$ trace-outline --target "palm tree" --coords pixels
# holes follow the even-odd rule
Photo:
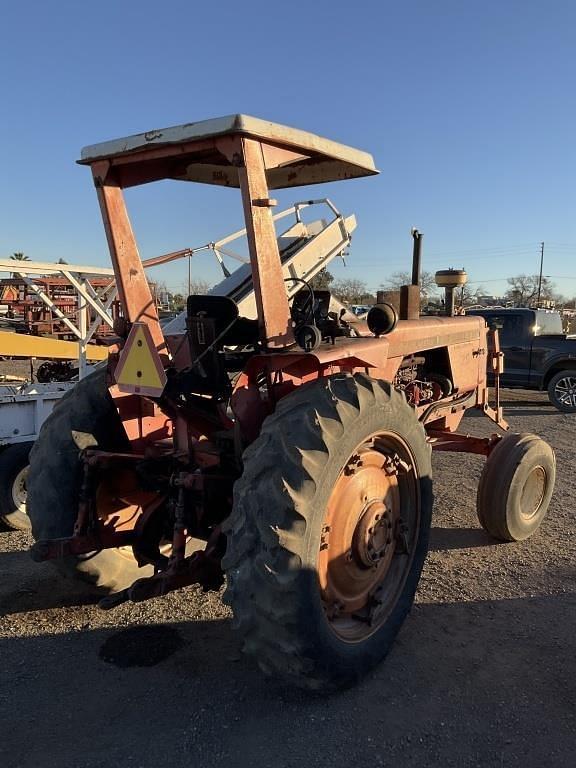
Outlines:
[[[30,260],[28,256],[27,256],[22,252],[14,252],[10,259],[16,261],[22,262],[23,261],[28,261]],[[12,279],[13,278],[17,277],[17,273],[13,272],[11,275]]]

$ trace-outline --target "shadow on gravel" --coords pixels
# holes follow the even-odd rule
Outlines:
[[[470,408],[470,409],[466,411],[465,416],[466,419],[471,419],[480,418],[484,419],[486,418],[484,413],[481,409]]]
[[[501,405],[506,408],[514,409],[518,406],[528,406],[535,408],[550,410],[552,412],[557,412],[555,410],[547,398],[537,400],[523,399],[517,398],[519,399],[505,400],[501,400]]]
[[[0,616],[31,611],[91,604],[97,602],[101,596],[94,587],[64,579],[50,563],[37,564],[32,561],[27,551],[0,552]]]
[[[442,551],[446,550],[493,546],[503,543],[493,539],[481,528],[450,528],[432,527],[430,531],[430,538],[429,551]]]
[[[532,402],[516,400],[508,402],[501,402],[504,412],[504,416],[522,416],[551,415],[557,414],[560,412],[547,402],[539,401]],[[470,408],[466,413],[466,418],[484,418],[484,413],[479,409]]]
[[[533,416],[537,415],[546,416],[558,415],[559,412],[551,406],[549,408],[543,407],[540,403],[540,408],[537,409],[535,404],[534,409],[518,408],[510,406],[505,406],[505,415],[514,416]]]
[[[108,637],[101,647],[98,655],[102,660],[121,668],[136,667],[151,667],[163,661],[173,654],[181,647],[183,642],[180,634],[175,628],[169,625],[138,625],[120,631]]]
[[[285,692],[278,683],[265,680],[252,665],[238,656],[238,645],[227,620],[165,624],[177,647],[154,666],[121,669],[100,659],[101,648],[113,637],[122,638],[116,629],[0,640],[0,721],[3,725],[0,765],[24,768],[104,768],[115,765],[149,767],[294,768],[348,768],[354,765],[449,768],[520,766],[524,768],[565,768],[572,764],[576,743],[574,703],[576,699],[576,594],[528,598],[415,606],[386,662],[358,687],[327,698]]]

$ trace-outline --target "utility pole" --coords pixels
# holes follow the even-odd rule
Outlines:
[[[544,242],[541,242],[541,252],[540,267],[538,287],[537,302],[537,309],[540,305],[541,289],[543,273],[543,268],[544,246]]]

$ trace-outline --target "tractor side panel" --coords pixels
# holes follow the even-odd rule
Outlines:
[[[448,347],[448,354],[454,388],[460,391],[472,390],[480,386],[484,385],[486,378],[486,351],[480,347],[478,342],[469,342]]]

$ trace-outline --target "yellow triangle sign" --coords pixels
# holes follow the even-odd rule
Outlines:
[[[167,380],[166,374],[147,325],[143,323],[134,323],[123,348],[115,372],[116,384],[121,391],[157,397],[161,395]]]

